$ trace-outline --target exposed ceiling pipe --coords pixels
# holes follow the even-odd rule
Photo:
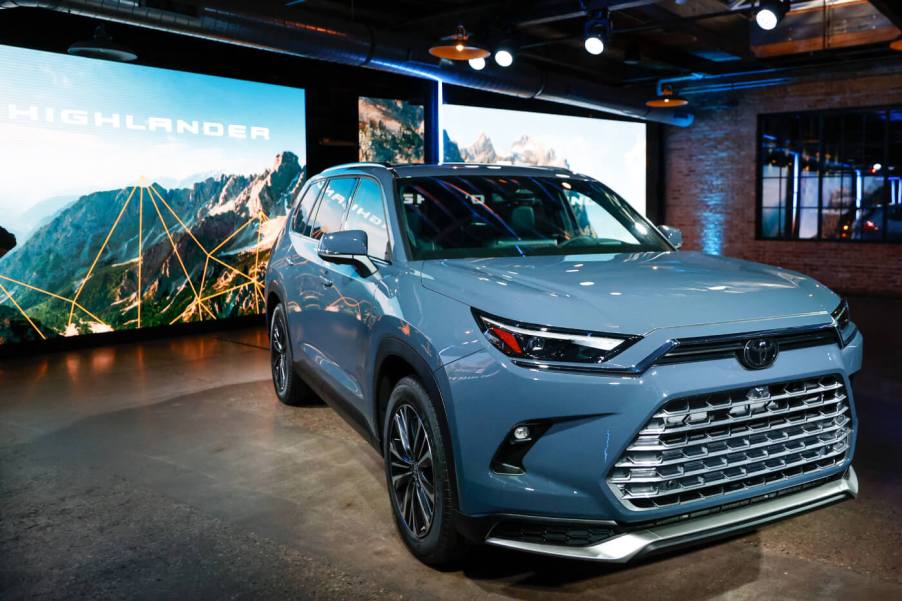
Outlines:
[[[445,67],[430,60],[420,44],[402,41],[394,32],[377,31],[363,24],[322,17],[285,18],[248,15],[209,7],[199,8],[197,17],[141,6],[137,1],[119,0],[0,0],[0,8],[39,8],[163,31],[311,59],[328,61],[430,79],[450,84],[523,98],[542,100],[677,126],[689,126],[693,120],[692,113],[682,110],[651,110],[644,106],[645,96],[634,91],[593,84],[573,77],[543,71],[526,64],[501,72],[479,72],[457,66]]]

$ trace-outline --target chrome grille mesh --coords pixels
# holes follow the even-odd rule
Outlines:
[[[608,475],[608,484],[621,501],[631,509],[650,509],[684,503],[753,488],[799,475],[823,470],[843,462],[849,450],[852,418],[843,381],[839,374],[816,378],[720,392],[669,401],[650,419]]]

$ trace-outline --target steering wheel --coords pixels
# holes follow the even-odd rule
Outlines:
[[[563,242],[559,244],[559,247],[580,246],[588,246],[596,243],[594,238],[587,236],[578,236]]]

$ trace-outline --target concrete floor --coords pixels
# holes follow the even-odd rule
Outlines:
[[[279,405],[271,389],[265,333],[256,329],[0,361],[0,599],[31,598],[275,598],[540,599],[559,598],[626,599],[902,599],[902,474],[897,465],[902,449],[902,300],[854,299],[851,311],[866,335],[866,361],[856,389],[861,428],[856,462],[863,492],[857,500],[806,515],[722,543],[621,568],[551,559],[486,548],[474,549],[462,566],[442,573],[420,565],[407,552],[394,532],[379,456],[327,407],[290,408]]]

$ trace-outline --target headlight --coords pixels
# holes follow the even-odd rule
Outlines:
[[[480,312],[474,309],[473,313],[488,341],[506,355],[519,359],[540,362],[580,363],[599,364],[620,352],[636,341],[639,337],[615,335],[577,330],[553,328],[510,321]]]
[[[855,336],[856,330],[851,320],[849,305],[846,299],[842,299],[839,305],[832,313],[833,320],[843,346],[847,345]]]

